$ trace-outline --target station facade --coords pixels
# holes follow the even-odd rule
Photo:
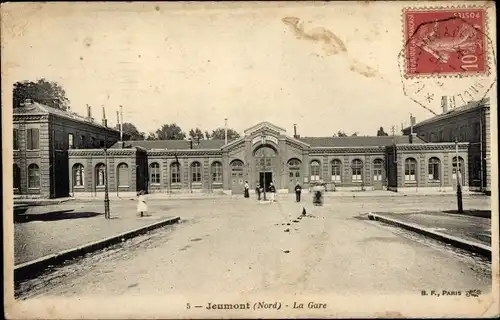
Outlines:
[[[77,149],[69,151],[70,182],[73,186],[71,193],[74,197],[95,196],[101,195],[104,188],[105,161],[108,161],[109,191],[114,195],[121,196],[134,195],[139,189],[152,193],[173,193],[218,192],[232,194],[242,194],[246,180],[252,191],[258,183],[267,186],[273,181],[279,193],[291,193],[298,182],[306,191],[314,181],[323,181],[328,191],[367,191],[371,190],[418,191],[422,190],[449,191],[455,189],[457,177],[453,170],[456,166],[456,145],[452,143],[428,143],[414,136],[346,137],[309,137],[289,136],[284,129],[267,122],[262,122],[246,130],[241,138],[227,143],[222,140],[203,140],[198,143],[182,140],[132,141],[118,142],[106,152],[106,158],[103,150],[90,150]],[[468,143],[458,143],[460,172],[467,167]],[[468,184],[467,176],[459,173],[459,178],[466,192]]]
[[[14,109],[14,148],[13,189],[15,198],[100,197],[104,196],[106,177],[110,196],[134,196],[140,189],[152,193],[214,193],[241,194],[247,180],[252,192],[258,183],[267,186],[272,181],[279,193],[292,192],[297,182],[307,191],[313,181],[324,181],[327,192],[384,190],[400,192],[451,191],[456,189],[457,178],[465,191],[477,189],[478,165],[475,154],[478,147],[468,135],[457,144],[451,138],[435,141],[424,134],[425,128],[455,126],[463,116],[476,129],[477,114],[483,115],[481,131],[484,148],[480,150],[487,157],[489,153],[488,112],[467,112],[459,108],[453,113],[432,118],[414,126],[409,134],[390,136],[326,137],[301,137],[295,133],[289,136],[285,129],[268,122],[261,122],[245,130],[241,138],[233,141],[215,140],[188,141],[181,140],[120,141],[120,132],[109,127],[104,115],[101,123],[94,120],[89,109],[87,117],[27,101],[22,107]],[[484,191],[490,185],[488,171],[490,164],[486,161],[482,172],[485,178]]]

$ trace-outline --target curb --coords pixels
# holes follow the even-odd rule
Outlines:
[[[180,217],[173,217],[157,222],[129,231],[93,242],[74,248],[58,252],[58,253],[49,255],[18,265],[14,267],[14,282],[16,282],[31,279],[36,277],[42,273],[49,267],[61,264],[68,260],[83,256],[86,254],[91,253],[109,246],[119,243],[123,241],[162,227],[176,223],[180,220]]]
[[[423,235],[445,243],[449,244],[455,247],[475,253],[485,257],[491,262],[492,259],[491,247],[484,245],[479,243],[473,242],[449,235],[444,234],[439,232],[429,230],[425,228],[415,224],[402,222],[397,220],[382,216],[377,214],[369,213],[367,217],[371,220],[380,221],[384,223],[389,224],[409,230]]]

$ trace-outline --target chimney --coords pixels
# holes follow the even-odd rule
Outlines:
[[[294,136],[292,137],[297,138],[297,126],[298,125],[294,124]]]
[[[229,143],[228,142],[228,138],[227,134],[228,130],[227,125],[227,120],[229,119],[225,118],[225,144]]]
[[[448,103],[447,103],[448,101],[447,96],[442,96],[441,107],[442,105],[443,114],[448,112]]]
[[[102,124],[107,127],[107,121],[105,112],[105,108],[103,105],[102,110],[103,117],[102,120]]]
[[[409,143],[412,144],[413,144],[413,133],[410,133],[409,138]]]

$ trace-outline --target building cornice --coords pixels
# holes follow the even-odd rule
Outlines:
[[[103,149],[69,149],[68,152],[68,156],[104,156],[105,153]],[[134,148],[132,149],[133,148],[129,149],[107,149],[107,152],[106,152],[108,156],[122,156],[136,155],[137,151],[141,151]]]
[[[397,151],[425,151],[448,150],[455,150],[457,145],[453,142],[447,142],[445,143],[436,143],[414,144],[398,144],[395,146]],[[469,144],[468,142],[461,142],[457,144],[459,150],[468,150]]]
[[[213,149],[194,149],[192,150],[148,150],[147,153],[148,156],[167,156],[172,157],[179,156],[177,157],[194,156],[222,156],[223,152],[221,150]]]
[[[378,153],[384,152],[386,148],[386,146],[379,146],[375,147],[371,146],[373,147],[314,147],[310,149],[310,155],[323,154],[328,154],[351,153],[365,153],[369,152]]]
[[[33,114],[14,114],[13,117],[13,122],[17,122],[34,121],[39,121],[41,120],[48,121],[49,117],[49,114],[37,113]]]

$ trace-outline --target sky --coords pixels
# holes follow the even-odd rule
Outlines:
[[[361,135],[375,135],[381,125],[390,133],[390,127],[396,125],[398,134],[402,123],[408,125],[411,112],[419,122],[433,115],[405,96],[402,88],[397,57],[403,46],[401,15],[402,4],[393,2],[364,4],[335,2],[328,4],[265,5],[223,4],[216,6],[199,4],[183,9],[181,4],[68,4],[64,3],[45,5],[37,4],[9,12],[3,27],[11,21],[16,21],[3,31],[3,66],[10,86],[17,81],[43,78],[58,82],[65,89],[73,111],[86,115],[86,104],[91,105],[94,118],[101,119],[103,105],[111,124],[116,123],[116,112],[122,104],[124,122],[132,122],[143,132],[154,131],[165,123],[177,123],[186,132],[195,127],[210,131],[224,125],[224,118],[228,118],[228,126],[240,132],[262,121],[268,121],[293,133],[293,124],[297,124],[300,136],[330,136],[340,130],[350,133],[357,132]]]

